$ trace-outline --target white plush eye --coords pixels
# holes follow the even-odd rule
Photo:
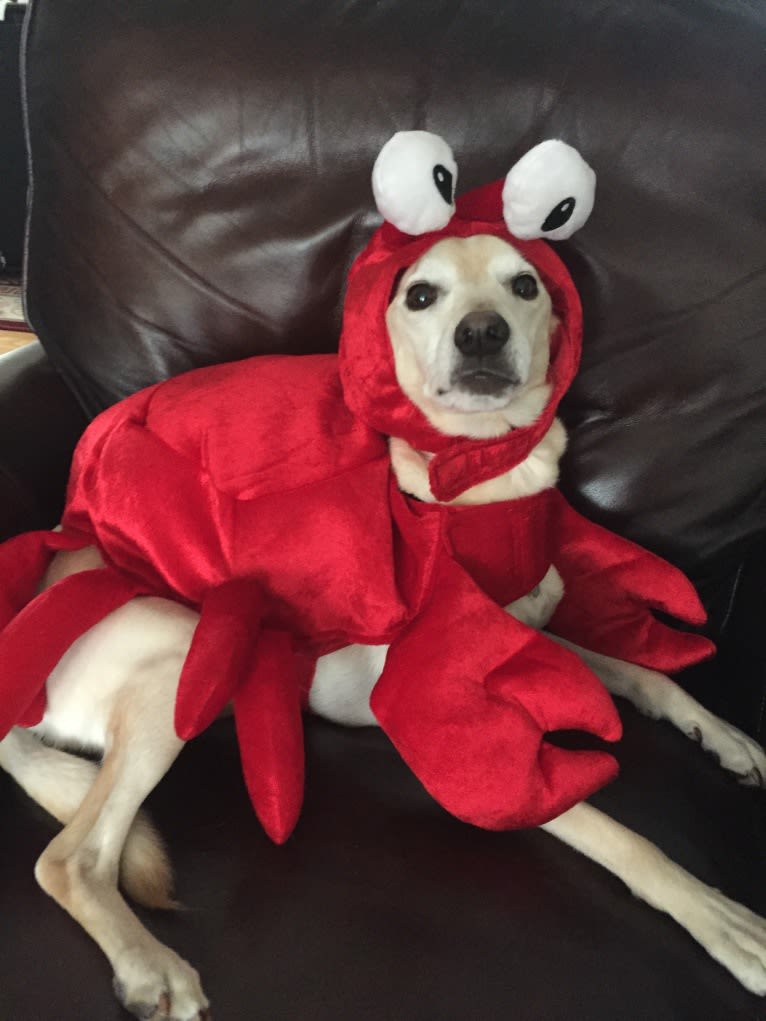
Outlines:
[[[519,239],[544,238],[554,240],[566,239],[583,226],[592,211],[595,195],[596,174],[576,150],[560,140],[548,140],[537,145],[523,156],[509,171],[503,189],[503,215],[509,231]]]
[[[448,224],[455,211],[454,198],[457,176],[457,166],[450,148],[442,138],[427,131],[403,131],[395,134],[383,147],[376,160],[372,174],[372,187],[377,208],[385,219],[406,234],[417,235],[441,229]]]

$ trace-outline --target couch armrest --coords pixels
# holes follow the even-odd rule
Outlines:
[[[53,368],[37,341],[27,346],[0,357],[0,541],[22,530],[50,526],[56,522],[61,510],[72,451],[88,420],[69,390]]]

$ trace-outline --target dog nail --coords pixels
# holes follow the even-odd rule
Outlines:
[[[166,992],[160,995],[158,1003],[158,1012],[161,1017],[170,1017],[171,1009],[171,1003],[169,995]]]
[[[701,730],[699,726],[695,725],[690,736],[691,736],[694,741],[699,744],[702,744],[702,734]]]
[[[125,1004],[127,1010],[141,1021],[152,1021],[158,1016],[156,1007],[149,1004]]]

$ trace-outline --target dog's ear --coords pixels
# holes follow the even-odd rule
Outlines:
[[[577,150],[559,140],[547,140],[532,148],[510,170],[505,180],[503,191],[503,216],[509,231],[519,239],[543,238],[553,240],[564,240],[582,227],[590,215],[594,204],[596,175]]]
[[[457,166],[450,148],[440,136],[424,131],[403,131],[395,134],[382,148],[373,167],[372,186],[376,205],[383,218],[405,234],[418,235],[442,229],[448,224],[455,211],[454,197],[457,180]]]

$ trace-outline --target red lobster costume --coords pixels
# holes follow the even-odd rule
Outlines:
[[[45,713],[45,678],[72,641],[119,605],[140,594],[168,595],[202,612],[180,680],[175,725],[181,738],[195,737],[232,700],[245,777],[258,816],[274,840],[286,840],[298,817],[303,789],[302,710],[317,657],[350,643],[391,644],[371,705],[378,721],[423,784],[444,807],[462,819],[494,830],[538,824],[564,811],[614,777],[617,764],[606,752],[562,750],[545,740],[549,731],[577,728],[613,741],[621,731],[609,694],[576,656],[503,612],[503,606],[533,590],[554,563],[567,588],[550,630],[590,649],[670,672],[706,657],[713,649],[706,639],[672,630],[654,619],[654,607],[696,625],[705,614],[690,583],[671,565],[578,515],[555,489],[512,502],[470,508],[421,503],[399,491],[392,476],[387,436],[404,437],[416,450],[432,452],[428,474],[435,498],[444,501],[521,463],[548,430],[579,363],[581,308],[571,279],[555,253],[542,241],[518,242],[500,219],[500,185],[465,195],[448,227],[413,238],[384,223],[351,270],[339,356],[265,357],[195,371],[137,393],[96,418],[76,450],[61,531],[25,533],[0,548],[0,737],[13,725],[33,726]],[[537,423],[493,440],[452,439],[437,433],[398,388],[384,318],[396,276],[441,237],[494,234],[516,245],[537,270],[552,296],[560,323],[552,348],[549,403]],[[66,578],[37,596],[35,587],[54,552],[97,544],[108,566]]]

